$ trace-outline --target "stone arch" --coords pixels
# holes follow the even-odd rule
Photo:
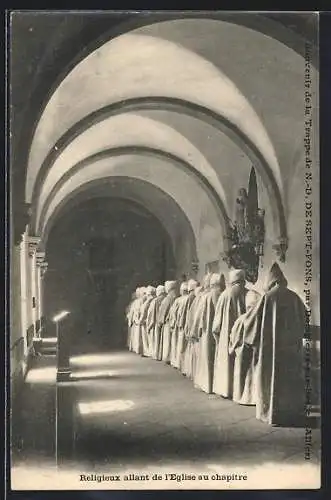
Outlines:
[[[221,252],[226,250],[227,241],[224,237],[224,220],[217,208],[212,202],[208,193],[195,178],[183,169],[177,167],[164,156],[159,156],[142,154],[138,155],[133,154],[105,157],[88,164],[82,169],[78,170],[54,195],[40,230],[41,235],[47,221],[55,210],[58,204],[73,190],[94,179],[103,179],[118,176],[130,178],[133,185],[136,179],[149,182],[158,187],[173,198],[187,216],[192,226],[195,235],[199,262],[203,263],[218,259]],[[176,176],[173,175],[176,168]]]
[[[59,203],[47,222],[41,236],[41,248],[45,250],[51,229],[58,219],[77,205],[80,201],[93,198],[104,197],[117,198],[132,201],[145,208],[156,216],[168,234],[172,242],[175,259],[178,264],[178,269],[185,269],[188,273],[192,268],[188,265],[198,260],[195,234],[189,219],[175,200],[168,194],[156,186],[148,182],[137,179],[132,184],[132,179],[125,177],[115,176],[110,178],[96,179],[88,182],[71,192]],[[167,210],[163,210],[166,206]]]
[[[214,189],[206,179],[187,162],[175,155],[153,148],[141,146],[128,146],[105,150],[86,158],[77,164],[61,178],[61,179],[54,187],[47,201],[44,205],[42,210],[38,232],[42,230],[45,218],[51,202],[54,198],[56,194],[61,188],[74,174],[93,162],[106,158],[116,157],[126,155],[150,156],[158,158],[165,159],[178,166],[195,179],[196,179],[207,195],[216,209],[220,222],[223,228],[225,238],[228,234],[229,228],[228,215],[223,203]]]
[[[208,180],[215,189],[223,202],[227,212],[229,207],[226,192],[223,186],[220,172],[213,168],[213,161],[208,160],[203,149],[196,146],[195,141],[187,137],[183,131],[179,132],[175,126],[166,124],[160,120],[145,116],[141,113],[121,113],[101,120],[84,130],[81,134],[77,136],[63,149],[47,172],[36,202],[36,225],[37,227],[41,209],[56,182],[77,163],[87,157],[106,149],[130,145],[153,147],[174,154],[187,161]],[[204,123],[196,120],[197,124]],[[211,129],[218,135],[217,130]],[[168,117],[171,114],[167,112]]]
[[[274,223],[278,233],[275,237],[286,238],[287,234],[286,221],[283,203],[281,194],[273,173],[268,163],[260,152],[250,140],[239,128],[224,117],[203,106],[198,105],[194,103],[180,99],[165,97],[145,97],[129,99],[115,103],[98,110],[84,118],[64,134],[48,155],[42,165],[37,177],[34,189],[33,199],[37,199],[44,179],[55,160],[72,140],[93,124],[107,117],[124,112],[146,109],[166,109],[188,114],[199,118],[206,121],[214,126],[222,132],[226,133],[248,156],[258,171],[269,192],[270,202]]]

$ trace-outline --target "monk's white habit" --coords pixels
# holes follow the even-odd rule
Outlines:
[[[216,348],[214,369],[213,392],[226,398],[232,398],[233,389],[234,355],[229,353],[229,342],[231,330],[237,318],[245,312],[245,297],[247,290],[245,287],[244,274],[242,270],[237,270],[230,273],[230,284],[220,295],[216,308],[212,329],[216,342]]]
[[[153,359],[158,360],[159,358],[160,334],[160,329],[158,323],[158,315],[161,303],[165,296],[165,292],[156,297],[152,300],[148,310],[146,323],[147,327],[148,334],[150,347],[150,354]]]
[[[133,325],[133,318],[135,302],[138,300],[136,296],[130,303],[127,309],[127,314],[126,314],[128,329],[128,334],[127,345],[129,350],[132,351],[132,347]]]
[[[176,349],[176,354],[175,367],[183,371],[184,355],[186,348],[185,326],[186,327],[189,310],[193,301],[195,297],[194,290],[197,285],[195,281],[192,285],[192,289],[189,289],[189,293],[184,297],[180,310],[178,314],[178,337]]]
[[[196,356],[198,343],[199,339],[198,334],[198,322],[197,320],[198,316],[199,304],[202,297],[202,287],[200,286],[195,289],[195,295],[189,308],[187,315],[186,323],[184,329],[185,337],[185,341],[186,347],[183,356],[182,373],[192,380],[195,372],[196,362]]]
[[[157,346],[158,344],[157,358],[158,360],[162,360],[163,348],[163,331],[165,323],[165,321],[171,305],[169,302],[168,293],[166,293],[160,304],[159,310],[157,316],[157,326],[158,338],[156,341]]]
[[[167,281],[166,284],[166,290],[169,290],[166,297],[162,302],[160,308],[159,322],[162,327],[161,332],[161,343],[160,347],[162,350],[162,361],[170,364],[170,354],[171,340],[170,327],[168,322],[170,309],[173,303],[178,295],[175,282],[170,282],[167,287]]]
[[[252,346],[258,350],[258,359],[256,369],[256,418],[266,423],[289,426],[294,425],[301,421],[304,415],[304,402],[305,398],[303,368],[303,340],[305,328],[305,307],[299,296],[287,288],[287,282],[279,266],[275,262],[270,271],[267,286],[267,291],[254,309],[254,313],[245,326],[244,341],[248,346]]]
[[[201,302],[201,319],[199,325],[199,338],[196,368],[194,382],[195,386],[208,394],[212,393],[213,387],[214,357],[215,359],[215,340],[212,332],[212,328],[217,302],[221,292],[221,277],[214,273],[211,277],[210,284],[211,290],[206,294]]]
[[[183,300],[183,296],[181,296],[176,298],[170,309],[168,318],[168,322],[170,334],[170,351],[169,360],[171,365],[174,366],[175,362],[176,353],[176,349],[178,336],[178,325],[177,320],[178,314],[182,300]]]
[[[234,364],[233,387],[233,401],[242,405],[255,405],[256,400],[255,389],[255,369],[257,358],[257,350],[251,346],[244,344],[244,334],[246,321],[249,321],[253,313],[252,310],[260,298],[260,294],[250,289],[246,296],[246,306],[247,312],[237,318],[233,326],[230,337],[229,346],[229,354],[235,356]]]
[[[138,354],[143,354],[143,347],[141,330],[140,321],[141,308],[145,300],[143,293],[145,293],[141,290],[140,290],[138,299],[135,304],[134,308],[133,317],[132,342],[132,351]]]
[[[146,321],[147,321],[147,316],[149,307],[154,297],[151,290],[154,287],[147,287],[148,293],[144,302],[141,307],[139,321],[140,325],[141,333],[143,348],[142,352],[143,356],[150,357],[150,349],[148,333]]]
[[[210,283],[211,273],[207,273],[204,277],[202,283],[201,291],[199,295],[199,301],[197,304],[192,327],[192,337],[193,341],[192,358],[192,378],[194,385],[197,371],[199,351],[200,347],[199,345],[201,334],[201,330],[200,328],[202,320],[202,316],[204,308],[204,302],[210,290]]]
[[[179,317],[180,319],[182,309],[188,292],[187,289],[187,283],[185,282],[181,284],[180,291],[180,295],[174,302],[169,313],[169,322],[171,334],[170,364],[177,369],[178,366],[177,358],[178,350],[178,341],[180,330]]]

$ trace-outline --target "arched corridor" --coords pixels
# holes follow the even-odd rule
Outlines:
[[[11,288],[10,375],[12,415],[12,478],[19,490],[28,479],[28,469],[43,466],[52,474],[69,474],[75,490],[81,487],[76,477],[84,473],[162,473],[212,474],[224,469],[251,474],[251,486],[257,479],[256,465],[262,461],[265,467],[307,466],[306,485],[316,483],[319,466],[320,363],[318,101],[317,21],[309,15],[236,13],[82,13],[55,12],[51,15],[15,12],[11,19],[12,42],[11,53],[12,104],[11,109]],[[130,306],[143,290],[176,281],[178,287],[193,281],[208,290],[205,280],[211,272],[223,277],[225,291],[232,287],[231,271],[244,270],[246,293],[254,291],[263,299],[267,293],[266,284],[275,263],[300,305],[300,345],[301,367],[309,366],[311,391],[309,423],[305,426],[295,420],[279,428],[260,422],[254,405],[239,404],[214,390],[200,390],[180,368],[131,346]],[[310,461],[304,461],[305,431],[308,425],[313,437]],[[227,335],[248,308],[243,294],[243,309],[238,309]],[[183,346],[191,332],[182,326]],[[192,487],[188,480],[176,481],[181,488]],[[172,488],[155,480],[153,488]],[[284,475],[284,488],[290,485],[290,476]],[[224,482],[207,488],[225,489]],[[214,331],[209,331],[212,341],[218,346]],[[88,487],[97,488],[99,483],[92,481]],[[207,325],[204,314],[199,325]]]

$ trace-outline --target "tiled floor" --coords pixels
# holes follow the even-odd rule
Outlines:
[[[256,420],[254,407],[245,407],[212,395],[207,395],[194,388],[191,382],[174,369],[162,363],[127,352],[78,356],[72,358],[73,381],[59,385],[55,392],[55,366],[37,366],[29,373],[22,403],[24,413],[19,426],[21,437],[19,441],[21,450],[15,449],[13,466],[18,467],[28,463],[38,464],[48,459],[49,463],[54,465],[55,449],[55,431],[58,435],[58,463],[62,470],[68,469],[101,473],[110,471],[120,473],[145,470],[154,471],[208,472],[231,466],[232,470],[265,465],[304,465],[305,428],[278,428],[269,426]],[[319,430],[313,429],[310,466],[319,464]],[[56,401],[59,409],[55,419],[55,405]]]

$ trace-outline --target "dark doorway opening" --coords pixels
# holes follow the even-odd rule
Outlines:
[[[57,220],[50,233],[46,249],[49,267],[45,277],[45,292],[44,299],[46,316],[50,318],[63,308],[71,312],[71,326],[72,352],[76,353],[125,348],[126,334],[125,309],[136,287],[151,284],[155,285],[176,277],[176,271],[174,255],[170,238],[159,220],[142,206],[128,200],[109,198],[95,198],[83,202]]]

